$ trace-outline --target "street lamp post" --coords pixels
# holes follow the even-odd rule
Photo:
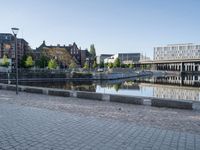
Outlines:
[[[18,94],[18,58],[17,45],[17,34],[19,30],[18,28],[11,28],[15,38],[15,62],[16,76],[16,94]]]

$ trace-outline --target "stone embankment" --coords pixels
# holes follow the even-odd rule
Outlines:
[[[105,73],[94,73],[93,75],[93,79],[98,80],[111,80],[122,79],[136,77],[144,76],[148,76],[153,75],[153,72],[151,71],[134,71],[132,72],[124,72],[126,73],[121,72]]]
[[[174,108],[183,109],[196,110],[200,110],[200,102],[191,101],[181,100],[171,100],[163,99],[148,97],[131,96],[121,95],[116,95],[99,93],[89,92],[77,91],[73,91],[58,89],[44,88],[25,86],[19,86],[19,91],[31,93],[43,94],[55,96],[70,97],[75,97],[83,99],[91,100],[106,101],[122,103],[134,104],[139,105],[147,105],[157,107],[163,107]],[[0,89],[11,90],[15,90],[15,85],[0,84]]]
[[[47,72],[20,72],[19,75],[19,81],[50,81],[55,80],[53,81],[68,80],[112,80],[129,78],[136,77],[144,76],[148,76],[153,75],[153,72],[151,71],[137,71],[131,70],[133,71],[127,71],[121,70],[117,72],[114,71],[110,72],[68,72],[55,72],[51,71]],[[0,72],[0,81],[4,83],[8,83],[8,81],[12,82],[14,81],[15,83],[15,73],[4,73]]]

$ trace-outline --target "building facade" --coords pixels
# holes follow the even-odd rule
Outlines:
[[[8,59],[11,59],[12,65],[12,67],[14,67],[15,61],[15,39],[13,35],[9,33],[0,33],[0,58],[3,58],[4,55],[7,55]],[[18,60],[19,64],[22,59],[22,57],[30,51],[30,48],[28,42],[21,38],[18,38],[17,41]]]
[[[174,71],[187,72],[199,72],[200,70],[200,45],[197,45],[190,43],[186,44],[174,44],[161,47],[155,47],[154,50],[154,60],[155,68],[158,70]]]
[[[103,61],[107,58],[109,58],[115,54],[102,54],[99,56],[97,56],[97,64],[100,64],[105,62]]]
[[[36,60],[41,58],[40,57],[42,54],[44,49],[65,49],[70,55],[72,60],[73,59],[79,67],[83,67],[85,62],[86,62],[87,58],[89,61],[91,57],[91,54],[87,51],[89,50],[81,50],[81,48],[78,48],[77,44],[75,43],[68,45],[69,46],[64,45],[62,46],[58,44],[59,45],[54,46],[50,45],[51,46],[46,45],[45,41],[43,41],[43,43],[35,50],[33,50],[34,59]]]
[[[155,47],[154,50],[154,61],[162,61],[179,60],[187,60],[196,59],[200,59],[200,45],[196,45],[191,43],[187,44],[175,44],[169,45],[162,47]]]
[[[114,63],[115,59],[119,58],[121,63],[124,64],[138,64],[141,62],[139,61],[143,59],[143,55],[140,53],[117,53],[119,54],[112,55],[112,56],[105,59],[104,58],[104,63]]]

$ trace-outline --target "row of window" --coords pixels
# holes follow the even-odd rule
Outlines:
[[[157,47],[153,49],[158,52],[161,51],[168,51],[173,50],[171,51],[178,50],[200,50],[200,45],[194,45],[190,46],[180,46],[166,47]]]

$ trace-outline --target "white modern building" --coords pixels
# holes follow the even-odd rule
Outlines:
[[[102,54],[99,56],[97,56],[97,64],[105,63],[104,62],[105,59],[110,57],[114,55],[115,54]]]
[[[154,61],[162,61],[179,60],[187,60],[196,59],[200,59],[200,45],[196,45],[191,43],[186,43],[188,44],[173,44],[160,47],[155,47],[154,50]]]
[[[137,64],[141,62],[142,61],[146,60],[150,60],[150,58],[145,56],[140,53],[120,53],[113,55],[105,59],[104,58],[104,63],[114,63],[115,59],[119,58],[121,60],[119,61],[123,63],[121,64]]]

